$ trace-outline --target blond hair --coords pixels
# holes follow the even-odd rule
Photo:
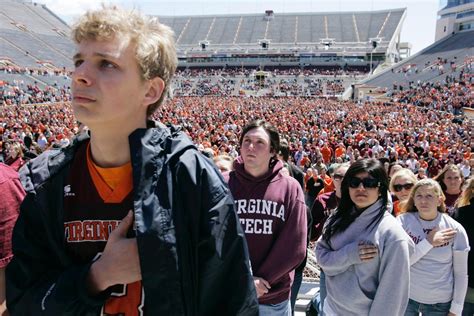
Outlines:
[[[394,189],[394,187],[395,181],[400,178],[405,178],[411,180],[413,183],[414,184],[418,181],[415,175],[410,169],[404,168],[403,168],[394,173],[391,178],[389,186],[389,190],[392,192],[396,191]]]
[[[465,206],[470,205],[470,201],[474,196],[474,192],[473,194],[474,188],[474,178],[471,178],[467,180],[463,190],[459,198],[456,203],[456,207],[461,207]]]
[[[437,176],[433,177],[434,180],[438,182],[443,190],[444,192],[447,188],[446,185],[444,182],[444,178],[447,171],[452,171],[458,173],[462,181],[464,182],[464,177],[463,177],[461,169],[456,165],[452,164],[448,164],[443,168]]]
[[[131,43],[135,45],[135,54],[137,62],[141,71],[142,79],[147,80],[159,77],[164,81],[165,87],[159,100],[148,107],[147,112],[148,116],[152,115],[163,102],[166,95],[170,93],[170,83],[177,67],[177,57],[174,37],[174,33],[171,28],[160,23],[156,17],[151,17],[141,14],[135,10],[127,10],[112,6],[103,5],[101,9],[88,11],[78,19],[72,28],[72,38],[75,43],[78,44],[85,40],[92,40],[105,41],[120,38],[128,39]]]
[[[400,203],[401,213],[410,212],[416,212],[418,211],[414,203],[414,197],[418,189],[423,186],[427,186],[434,189],[435,193],[441,198],[441,202],[437,209],[442,213],[446,213],[446,207],[444,202],[445,200],[445,196],[439,183],[431,178],[426,178],[428,179],[424,179],[417,181],[410,193],[408,200],[404,203]]]
[[[24,157],[23,150],[21,144],[17,142],[12,142],[10,145],[10,150],[13,150],[16,154],[15,158],[20,157]]]

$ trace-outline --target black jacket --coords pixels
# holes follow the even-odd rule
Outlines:
[[[453,213],[453,218],[461,224],[466,230],[471,248],[474,243],[474,225],[473,227],[474,219],[474,198],[471,198],[469,204],[459,208],[455,210],[454,215]],[[471,250],[468,255],[468,285],[470,288],[474,288],[474,254]]]
[[[142,283],[145,293],[144,315],[258,315],[256,294],[250,269],[247,245],[234,208],[233,200],[221,176],[210,160],[203,157],[185,135],[173,128],[148,128],[137,130],[129,136],[134,188],[134,209],[137,240],[142,276]],[[28,163],[21,171],[20,177],[27,192],[13,235],[14,258],[7,269],[7,305],[12,315],[98,315],[109,294],[107,290],[98,297],[88,296],[85,279],[91,264],[79,265],[72,261],[65,251],[65,238],[63,220],[63,184],[76,150],[85,137],[74,139],[73,144],[65,149],[49,151]]]

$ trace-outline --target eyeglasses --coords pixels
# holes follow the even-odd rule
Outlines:
[[[376,188],[380,186],[380,182],[376,179],[372,178],[364,178],[362,179],[357,177],[353,177],[349,179],[349,187],[352,188],[358,188],[362,182],[364,188],[368,189],[369,188]]]
[[[338,180],[339,181],[343,179],[344,175],[340,174],[334,174],[333,177],[334,180]]]
[[[397,192],[401,192],[403,189],[408,190],[412,189],[414,185],[414,183],[407,183],[405,184],[399,184],[393,185],[394,191]]]

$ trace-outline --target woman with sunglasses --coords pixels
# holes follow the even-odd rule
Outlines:
[[[390,191],[396,198],[393,204],[393,215],[398,216],[400,212],[400,203],[406,202],[409,197],[410,191],[418,180],[412,171],[406,168],[404,168],[394,173],[390,181]]]
[[[444,195],[438,182],[432,179],[422,179],[413,188],[406,204],[402,205],[402,214],[397,218],[405,230],[415,243],[415,251],[410,258],[410,297],[405,316],[418,316],[419,314],[432,316],[461,315],[468,283],[467,268],[467,261],[469,249],[468,237],[464,228],[452,218],[446,214],[446,208],[444,204]]]
[[[329,218],[324,228],[323,235],[316,244],[316,255],[318,262],[326,275],[327,296],[324,305],[324,315],[402,315],[408,303],[410,253],[413,249],[413,243],[393,216],[387,212],[388,194],[388,177],[380,161],[373,159],[364,159],[357,161],[349,167],[341,183],[341,200],[336,210]]]

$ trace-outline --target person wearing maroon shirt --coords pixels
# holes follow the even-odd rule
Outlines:
[[[5,278],[5,269],[13,256],[11,244],[11,239],[13,228],[19,213],[20,204],[25,196],[25,192],[22,187],[17,172],[10,167],[2,163],[0,163],[0,237],[0,315],[8,315],[6,311]]]
[[[434,178],[440,185],[446,198],[445,202],[447,213],[450,215],[452,215],[454,211],[456,201],[460,195],[462,191],[462,187],[464,180],[461,171],[457,165],[451,164],[444,167],[438,175]]]
[[[240,155],[234,163],[234,170],[224,175],[234,198],[237,212],[247,240],[255,285],[259,302],[259,309],[260,315],[291,315],[290,299],[290,291],[294,276],[294,270],[303,261],[306,252],[307,224],[307,218],[303,192],[298,182],[293,178],[282,172],[283,164],[276,156],[279,150],[279,133],[273,126],[262,120],[256,120],[244,127],[240,139]]]
[[[431,178],[433,178],[437,176],[442,169],[438,159],[434,158],[428,168],[428,176]]]
[[[329,216],[336,208],[339,203],[341,196],[340,185],[343,178],[346,172],[350,165],[349,163],[344,163],[342,164],[336,164],[332,177],[335,188],[334,191],[322,194],[317,197],[312,206],[311,212],[313,220],[312,224],[311,235],[311,241],[315,241],[321,236],[324,224]]]

